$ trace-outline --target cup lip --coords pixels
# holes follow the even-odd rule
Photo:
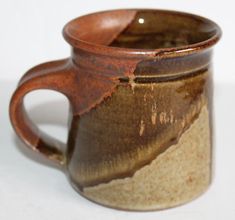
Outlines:
[[[174,57],[183,56],[203,51],[210,48],[216,44],[220,39],[222,35],[222,31],[218,24],[213,21],[209,19],[195,14],[173,10],[156,9],[140,8],[129,8],[127,9],[121,9],[105,10],[87,14],[76,18],[70,21],[64,26],[63,31],[63,35],[65,39],[72,47],[95,53],[111,56],[137,57]],[[116,47],[99,44],[93,43],[88,41],[82,40],[78,38],[71,33],[69,29],[76,21],[90,15],[99,14],[109,12],[117,12],[119,11],[130,11],[134,12],[143,11],[153,11],[161,13],[165,13],[189,17],[193,19],[199,19],[202,21],[211,25],[215,28],[215,34],[206,40],[195,43],[182,46],[172,47],[167,48],[147,49],[130,48]]]

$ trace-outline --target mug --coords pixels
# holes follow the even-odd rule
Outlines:
[[[65,168],[73,187],[83,196],[97,203],[114,208],[128,210],[155,210],[168,208],[180,205],[196,198],[206,190],[211,180],[212,158],[212,130],[213,126],[212,117],[212,71],[211,64],[212,48],[221,36],[221,30],[215,23],[205,18],[187,13],[161,10],[137,9],[114,10],[95,13],[83,16],[70,21],[63,29],[64,38],[72,47],[71,56],[66,59],[44,63],[29,70],[21,79],[10,103],[10,116],[12,124],[17,134],[27,146]],[[62,143],[42,133],[30,120],[25,111],[23,103],[23,97],[30,92],[39,89],[48,89],[57,91],[65,95],[70,102],[69,129],[68,138],[65,151]]]

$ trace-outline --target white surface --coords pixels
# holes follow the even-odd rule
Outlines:
[[[91,220],[116,220],[120,219],[135,220],[154,220],[158,219],[165,220],[174,220],[178,219],[183,220],[218,220],[227,219],[231,220],[235,219],[235,171],[234,173],[235,162],[234,158],[235,152],[235,140],[234,136],[235,126],[235,103],[230,100],[235,100],[235,84],[222,83],[215,86],[215,112],[216,136],[215,159],[216,163],[214,180],[210,188],[205,194],[194,201],[183,206],[167,210],[156,212],[148,212],[144,213],[119,211],[103,207],[87,200],[80,196],[73,190],[64,174],[60,171],[45,164],[45,160],[31,153],[15,136],[8,119],[8,108],[9,98],[15,88],[16,82],[12,81],[0,81],[0,86],[1,90],[0,97],[1,102],[0,115],[1,126],[0,127],[1,140],[0,155],[0,220],[13,220],[17,219],[28,220],[65,220],[63,219],[78,220],[82,219]],[[32,94],[27,97],[28,110],[31,116],[40,126],[45,131],[64,140],[66,139],[67,101],[61,96],[45,97],[45,91]],[[56,108],[58,110],[57,115],[53,112]]]
[[[201,1],[184,0],[178,1],[166,0],[162,1],[150,0],[120,1],[96,0],[72,0],[68,1],[62,0],[42,0],[38,1],[28,0],[0,0],[0,25],[1,29],[0,46],[0,146],[0,220],[13,220],[17,219],[28,220],[61,220],[68,219],[109,220],[128,219],[138,220],[142,219],[147,220],[155,219],[168,220],[184,219],[197,220],[208,220],[235,219],[235,169],[235,140],[234,136],[235,128],[235,83],[234,56],[235,47],[233,43],[235,38],[234,23],[235,17],[233,1],[229,0],[217,1],[213,0]],[[69,46],[62,38],[61,31],[64,24],[73,18],[86,13],[101,10],[126,7],[162,8],[187,11],[205,16],[217,22],[222,28],[224,33],[221,41],[215,48],[214,64],[216,85],[215,90],[216,147],[215,151],[216,159],[215,176],[212,185],[205,195],[186,205],[165,211],[143,213],[118,211],[97,205],[83,198],[76,193],[69,184],[65,175],[60,171],[49,166],[45,160],[33,154],[16,138],[9,122],[8,113],[9,100],[21,75],[29,68],[39,63],[69,56]],[[30,114],[35,122],[48,133],[65,141],[67,133],[66,123],[68,102],[61,96],[54,92],[41,91],[28,95],[26,102]],[[57,113],[52,112],[56,109]]]
[[[235,18],[234,9],[235,5],[233,0],[166,0],[162,1],[152,0],[130,0],[126,1],[110,0],[39,0],[0,0],[0,25],[1,29],[0,42],[0,73],[0,77],[6,79],[17,79],[29,68],[42,62],[62,58],[69,56],[70,51],[70,47],[64,40],[61,33],[63,26],[70,20],[78,16],[95,11],[119,8],[159,8],[185,11],[205,16],[217,22],[223,28],[223,38],[216,47],[215,60],[215,80],[220,82],[225,81],[230,82],[230,80],[235,81],[235,75],[231,70],[231,65],[234,61],[234,53],[235,47],[233,43],[235,38],[234,24]]]

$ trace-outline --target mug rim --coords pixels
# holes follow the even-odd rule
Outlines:
[[[75,48],[78,48],[90,52],[96,53],[100,53],[104,55],[114,56],[135,57],[162,57],[160,56],[169,57],[175,57],[182,56],[202,51],[210,48],[218,42],[222,35],[222,31],[218,24],[213,21],[209,19],[195,14],[173,10],[156,9],[132,8],[130,9],[121,9],[105,10],[87,14],[78,17],[70,21],[64,26],[63,31],[63,35],[65,39],[69,44]],[[140,11],[150,11],[180,16],[188,17],[195,20],[199,20],[210,25],[214,28],[215,32],[212,36],[205,40],[200,41],[196,43],[189,44],[181,46],[171,47],[166,48],[146,49],[130,48],[118,47],[110,46],[102,44],[98,44],[81,39],[75,36],[71,31],[71,29],[74,25],[78,21],[92,15],[96,15],[108,13],[113,12],[121,12],[123,11],[137,12]]]

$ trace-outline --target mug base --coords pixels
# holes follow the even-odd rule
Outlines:
[[[86,199],[94,203],[102,206],[108,208],[110,208],[122,211],[139,212],[143,212],[160,211],[170,209],[182,206],[194,201],[195,200],[199,198],[207,192],[211,185],[211,183],[202,191],[199,193],[195,195],[190,198],[183,200],[174,204],[170,204],[169,206],[163,206],[159,204],[156,204],[155,206],[139,208],[126,208],[121,206],[117,206],[100,202],[89,197],[83,193],[73,181],[72,178],[69,177],[69,181],[74,190],[81,196]]]

